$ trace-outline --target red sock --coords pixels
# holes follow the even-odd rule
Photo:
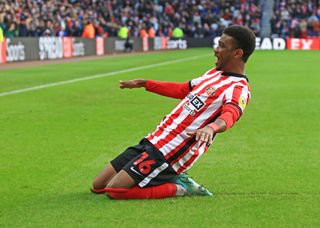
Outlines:
[[[106,191],[109,197],[116,199],[157,199],[176,196],[176,185],[171,183],[167,183],[161,185],[148,187],[146,188],[141,188],[137,186],[134,186],[134,187],[130,189],[118,188],[106,188]]]
[[[91,191],[91,192],[97,194],[101,194],[106,192],[106,188],[102,189],[94,189],[92,186]]]

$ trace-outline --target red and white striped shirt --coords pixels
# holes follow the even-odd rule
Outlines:
[[[169,163],[178,174],[189,169],[208,148],[206,144],[195,140],[195,137],[189,135],[188,132],[193,132],[211,123],[220,116],[223,106],[227,104],[237,105],[241,114],[243,112],[250,98],[250,90],[247,79],[244,75],[235,74],[211,69],[202,76],[192,80],[189,82],[190,90],[186,95],[174,109],[171,113],[166,116],[157,127],[155,131],[150,134],[146,137],[164,156]]]

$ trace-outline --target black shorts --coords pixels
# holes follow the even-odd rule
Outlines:
[[[165,159],[161,152],[157,149],[146,139],[142,139],[139,144],[133,147],[128,148],[121,154],[113,160],[111,162],[112,165],[117,172],[123,169],[134,179],[135,183],[141,187],[145,187],[159,185],[166,183],[174,183],[176,179],[177,174],[168,163]]]

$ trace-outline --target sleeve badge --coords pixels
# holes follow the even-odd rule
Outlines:
[[[246,106],[246,99],[245,98],[241,96],[239,99],[239,106],[240,106],[242,110],[244,110]]]

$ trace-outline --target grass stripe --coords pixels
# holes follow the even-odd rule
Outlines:
[[[62,85],[70,84],[82,81],[85,81],[95,79],[112,76],[124,73],[132,72],[141,70],[148,69],[160,66],[168,65],[187,61],[194,60],[202,58],[209,56],[208,53],[207,55],[203,55],[191,57],[163,62],[137,67],[127,69],[123,70],[105,73],[101,74],[93,75],[85,77],[68,80],[58,82],[50,83],[32,87],[16,90],[0,93],[0,97],[2,97],[32,91],[38,90],[46,88],[54,87]]]

